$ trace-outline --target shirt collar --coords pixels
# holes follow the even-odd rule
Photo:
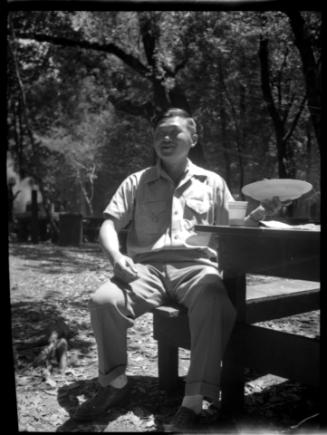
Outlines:
[[[205,175],[205,170],[200,167],[196,165],[188,158],[187,160],[187,164],[185,170],[184,176],[184,180],[192,178],[194,176],[201,176]],[[168,177],[161,165],[161,163],[159,159],[158,159],[155,166],[152,167],[148,174],[146,182],[151,182],[156,180],[162,177],[164,178]]]

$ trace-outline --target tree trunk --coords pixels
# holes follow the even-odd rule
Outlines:
[[[307,125],[306,128],[306,149],[307,153],[306,154],[307,160],[306,169],[307,175],[306,175],[308,180],[312,179],[311,178],[312,164],[312,139],[310,125]]]
[[[82,194],[86,204],[88,208],[89,213],[92,217],[94,215],[94,211],[91,199],[90,199],[85,187],[81,179],[80,175],[78,175],[78,178],[81,189]]]
[[[278,173],[280,178],[287,178],[289,176],[286,165],[287,157],[286,148],[286,144],[283,139],[285,135],[284,125],[280,116],[277,110],[274,102],[270,85],[269,57],[268,54],[268,40],[266,39],[260,38],[259,51],[259,55],[261,71],[261,85],[264,99],[266,103],[268,111],[272,119],[273,123],[276,140],[278,163]]]
[[[26,176],[24,157],[23,148],[23,125],[21,111],[20,102],[19,97],[17,99],[12,101],[12,109],[13,117],[11,126],[13,130],[13,134],[15,146],[15,151],[17,156],[19,172],[19,175],[21,179],[25,178]]]
[[[315,60],[313,49],[309,36],[306,32],[305,27],[305,23],[299,11],[289,9],[285,11],[289,19],[295,38],[295,43],[298,48],[302,62],[302,66],[306,87],[309,111],[319,148],[321,151],[321,97],[322,93],[321,70],[320,65]]]
[[[239,166],[239,190],[241,193],[241,189],[244,183],[244,169],[242,153],[242,148],[239,136],[236,140],[237,154]],[[238,131],[236,134],[238,135]]]
[[[231,164],[227,141],[226,126],[227,125],[226,120],[226,112],[222,104],[220,110],[221,129],[221,133],[223,153],[225,162],[225,176],[227,185],[230,186],[231,184]]]
[[[38,213],[37,192],[38,191],[34,189],[32,190],[31,205],[31,239],[32,243],[36,243],[36,245],[39,241],[39,230]]]
[[[238,137],[238,141],[239,145],[238,146],[239,154],[240,176],[240,189],[241,197],[243,198],[242,190],[241,190],[244,184],[245,174],[244,162],[243,157],[243,153],[245,141],[244,129],[245,121],[245,91],[244,86],[240,83],[239,90],[240,88],[240,97],[239,101],[240,109],[240,113],[238,126],[239,126],[237,135]]]
[[[242,105],[241,101],[242,97],[240,93],[240,110],[236,111],[231,97],[230,96],[223,77],[222,68],[220,65],[220,83],[223,89],[225,97],[222,101],[227,101],[230,107],[231,111],[231,119],[233,123],[234,127],[235,135],[235,140],[237,153],[237,157],[239,168],[239,190],[241,193],[241,189],[244,183],[244,176],[243,153],[243,143],[242,120],[241,121],[242,114],[242,109],[241,105]]]
[[[226,181],[228,186],[231,186],[231,164],[228,144],[227,141],[227,116],[224,103],[223,92],[224,86],[225,88],[224,82],[223,69],[220,63],[219,70],[219,87],[218,91],[219,95],[220,109],[221,133],[222,142],[221,145],[222,145],[225,164],[225,170],[226,176],[225,174]]]

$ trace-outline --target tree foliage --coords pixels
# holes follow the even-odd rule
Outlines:
[[[153,124],[161,113],[170,106],[180,106],[192,112],[199,125],[200,142],[191,158],[222,174],[236,194],[243,184],[266,177],[287,177],[308,179],[319,189],[320,99],[321,16],[316,12],[297,13],[246,11],[35,11],[17,11],[10,14],[8,22],[8,106],[9,148],[13,155],[21,176],[31,175],[31,167],[53,198],[57,198],[86,214],[99,214],[117,186],[127,174],[152,163],[151,137]]]

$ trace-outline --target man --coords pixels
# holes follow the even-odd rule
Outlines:
[[[171,430],[183,430],[193,426],[202,408],[203,397],[215,399],[219,394],[220,362],[235,321],[235,311],[226,293],[217,265],[216,242],[194,232],[194,224],[228,224],[227,202],[233,199],[225,181],[217,174],[194,165],[188,158],[189,150],[197,144],[196,123],[185,111],[178,109],[169,109],[159,122],[154,133],[154,149],[158,158],[157,165],[133,174],[123,181],[104,212],[105,218],[100,230],[100,241],[113,266],[114,277],[97,290],[90,301],[91,320],[98,347],[100,392],[92,399],[84,403],[77,411],[75,420],[89,420],[103,413],[123,400],[128,392],[128,384],[125,372],[127,363],[126,340],[126,329],[132,326],[135,318],[163,304],[169,298],[187,307],[191,334],[191,358],[189,371],[186,379],[185,394],[180,407],[170,425]],[[127,254],[120,253],[118,235],[119,231],[128,225]],[[260,206],[246,218],[248,225],[257,225],[256,220],[263,218],[264,208]]]

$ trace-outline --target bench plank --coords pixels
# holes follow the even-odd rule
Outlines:
[[[246,323],[253,323],[275,319],[307,312],[319,309],[320,305],[320,288],[288,294],[277,295],[247,300],[246,317]]]
[[[235,329],[234,333],[230,341],[230,345],[226,352],[225,360],[228,362],[236,358],[246,367],[250,367],[262,373],[269,373],[309,385],[315,386],[319,386],[320,381],[319,370],[318,370],[320,359],[320,341],[316,338],[311,338],[270,329],[253,325],[244,325]]]

